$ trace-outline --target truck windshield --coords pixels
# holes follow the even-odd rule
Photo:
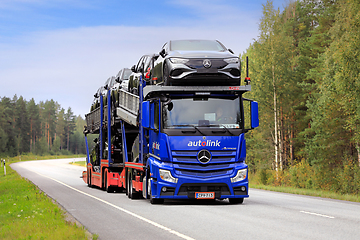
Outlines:
[[[232,99],[214,98],[187,98],[185,99],[172,99],[171,103],[164,105],[162,113],[163,117],[163,128],[167,129],[182,128],[212,127],[217,128],[224,128],[228,129],[241,127],[241,123],[240,102],[239,98]]]

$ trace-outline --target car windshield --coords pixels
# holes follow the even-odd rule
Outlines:
[[[216,98],[194,98],[188,99],[172,99],[170,104],[164,105],[162,113],[163,117],[163,127],[168,129],[181,128],[207,127],[222,128],[240,128],[241,124],[240,103],[239,98],[230,99]]]
[[[130,75],[131,75],[132,71],[129,69],[125,69],[124,71],[123,78],[124,80],[128,80]]]
[[[174,40],[176,41],[171,41],[170,46],[170,50],[173,51],[214,51],[221,52],[226,51],[226,50],[223,45],[218,42],[219,41],[207,40]]]

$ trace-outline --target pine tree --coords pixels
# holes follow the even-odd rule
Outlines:
[[[15,123],[17,135],[18,143],[18,150],[20,154],[25,153],[30,151],[29,145],[30,137],[30,127],[27,108],[26,105],[27,105],[26,100],[25,101],[21,95],[20,98],[16,101],[15,116]]]
[[[70,137],[73,133],[76,127],[75,118],[75,117],[70,107],[69,107],[65,115],[65,130],[67,145],[67,150],[70,151]]]
[[[37,141],[41,138],[41,130],[40,115],[39,106],[36,104],[34,99],[33,98],[28,102],[27,107],[29,116],[30,132],[30,152],[35,152],[36,150],[36,145]]]

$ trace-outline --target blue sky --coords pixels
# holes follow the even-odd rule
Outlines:
[[[143,54],[158,52],[166,41],[173,39],[217,39],[237,54],[243,53],[258,35],[258,26],[262,13],[262,4],[266,4],[266,0],[163,0],[159,1],[113,0],[0,0],[0,97],[22,96],[27,100],[34,98],[36,102],[53,99],[66,109],[70,106],[74,113],[83,117],[89,110],[94,94],[99,86],[103,85],[107,78],[117,74],[120,68],[133,66]],[[286,4],[286,0],[274,0],[273,4],[275,8],[283,9]]]

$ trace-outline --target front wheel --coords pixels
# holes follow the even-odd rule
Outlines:
[[[148,189],[150,201],[151,204],[162,204],[164,203],[164,199],[157,198],[153,198],[151,188],[151,182],[149,178],[148,185],[149,186]]]
[[[170,86],[171,85],[170,81],[169,70],[168,66],[165,62],[163,72],[163,82],[165,83],[162,83],[166,86]]]

